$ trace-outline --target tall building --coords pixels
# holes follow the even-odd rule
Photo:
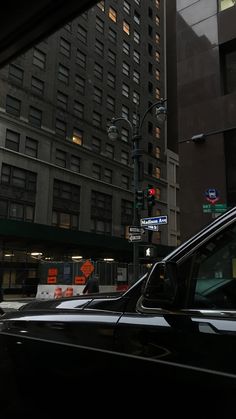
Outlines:
[[[236,29],[235,25],[236,13],[235,0],[210,0],[206,2],[198,1],[191,1],[185,2],[177,0],[177,16],[178,102],[179,128],[180,179],[181,191],[181,239],[186,239],[228,208],[236,205],[236,167],[235,163],[236,135],[236,119],[235,115],[236,99]]]
[[[139,244],[139,256],[144,262],[143,244],[153,244],[159,257],[178,244],[179,237],[177,192],[178,188],[177,170],[178,157],[174,148],[168,146],[167,133],[167,123],[160,125],[156,117],[156,106],[148,113],[149,107],[163,99],[167,105],[165,37],[166,25],[165,2],[134,0],[125,1],[107,0],[102,1],[21,56],[3,68],[0,73],[0,162],[1,178],[0,201],[0,236],[2,243],[2,266],[5,271],[7,264],[6,250],[10,256],[12,262],[23,261],[28,266],[33,262],[31,252],[36,251],[43,258],[67,258],[77,255],[95,260],[107,257],[126,262],[132,262],[133,247],[129,240],[129,228],[133,222],[134,184],[133,149],[133,133],[136,126],[140,127],[139,151],[141,155],[139,168],[140,186],[144,193],[144,209],[140,210],[140,217],[168,215],[169,224],[160,227],[159,231],[145,233]],[[107,131],[112,119],[118,117],[122,118],[117,125],[121,136],[115,143],[108,138]],[[146,193],[147,188],[154,188],[157,202],[152,209],[147,210]],[[20,281],[13,274],[14,282]]]

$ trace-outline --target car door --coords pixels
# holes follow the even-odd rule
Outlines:
[[[159,368],[162,363],[174,366],[179,365],[179,374],[186,375],[186,368],[198,375],[199,371],[211,381],[211,377],[221,377],[221,386],[223,381],[222,376],[228,382],[236,384],[236,364],[234,360],[236,351],[236,227],[234,223],[216,233],[209,238],[190,250],[186,249],[186,254],[180,258],[176,257],[176,262],[178,266],[178,298],[172,304],[167,306],[164,302],[151,306],[144,302],[138,305],[136,313],[126,313],[120,318],[116,332],[117,341],[121,352],[145,359],[147,365],[151,362],[154,369]]]

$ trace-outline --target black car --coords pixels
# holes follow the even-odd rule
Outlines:
[[[11,388],[14,382],[15,399],[25,402],[23,410],[27,408],[30,414],[39,398],[43,401],[47,394],[52,402],[61,397],[72,400],[72,406],[77,397],[83,400],[86,395],[99,394],[99,400],[112,396],[117,401],[127,397],[139,403],[142,397],[150,397],[153,405],[156,397],[159,408],[184,395],[185,401],[199,399],[207,401],[216,399],[218,408],[220,403],[225,412],[233,408],[236,392],[236,207],[221,216],[162,260],[154,265],[150,273],[145,275],[124,293],[98,294],[44,301],[35,300],[21,307],[18,311],[3,314],[0,319],[0,344],[1,374]],[[11,414],[14,408],[8,399],[9,394],[5,394],[5,405]],[[64,408],[59,399],[60,409]],[[212,409],[217,405],[212,401]],[[175,411],[180,406],[175,404]]]

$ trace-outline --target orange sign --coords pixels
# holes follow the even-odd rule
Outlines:
[[[86,278],[94,271],[94,267],[92,263],[88,260],[87,261],[86,260],[80,269],[83,273]]]
[[[55,276],[49,276],[47,279],[47,283],[50,284],[56,284],[57,280],[57,277]]]
[[[83,276],[75,276],[74,281],[75,284],[80,285],[84,285],[86,280],[87,279]]]
[[[56,268],[49,268],[48,271],[48,276],[57,276],[58,272],[58,269]]]

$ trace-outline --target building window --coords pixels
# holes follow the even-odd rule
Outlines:
[[[123,23],[123,31],[128,35],[130,35],[130,27],[129,23],[124,20]]]
[[[40,49],[35,48],[33,54],[33,64],[43,70],[45,70],[46,64],[46,54],[39,50]]]
[[[107,109],[108,109],[114,113],[115,113],[115,101],[113,97],[109,96],[107,96]]]
[[[68,58],[70,58],[71,52],[71,45],[68,41],[63,38],[60,38],[60,52]]]
[[[129,3],[125,0],[124,0],[123,7],[124,11],[129,15],[130,15],[130,12],[131,8]]]
[[[54,210],[52,216],[52,225],[59,228],[69,229],[73,230],[77,230],[78,228],[79,218],[77,214],[66,213],[58,210]]]
[[[103,78],[103,68],[102,66],[95,62],[94,65],[94,75],[97,79],[102,80]]]
[[[156,44],[159,45],[160,43],[160,35],[157,33],[156,32],[155,38]]]
[[[102,104],[102,90],[96,87],[94,87],[93,94],[93,101],[99,104]]]
[[[138,51],[134,50],[133,53],[133,57],[134,61],[138,64],[140,64],[140,55]]]
[[[158,139],[160,139],[161,131],[159,127],[155,127],[155,137]]]
[[[56,153],[55,162],[58,166],[63,167],[65,168],[66,166],[66,152],[62,151],[63,150],[56,149]]]
[[[92,176],[96,179],[101,180],[101,166],[96,164],[93,164],[92,169]]]
[[[127,106],[123,105],[122,106],[122,115],[120,115],[124,118],[129,119],[129,108]]]
[[[125,151],[121,151],[121,163],[122,163],[128,166],[129,164],[129,153]]]
[[[123,52],[127,55],[129,56],[130,54],[130,45],[125,41],[123,41]]]
[[[95,41],[95,52],[99,55],[103,57],[104,53],[104,44],[97,39]]]
[[[73,131],[72,142],[76,144],[81,146],[83,143],[83,131],[82,131],[78,129],[74,129]]]
[[[70,167],[72,171],[77,172],[79,173],[80,171],[80,158],[76,156],[72,155],[71,156],[70,163]]]
[[[129,96],[129,86],[127,84],[123,83],[122,86],[122,95],[128,98]]]
[[[91,196],[91,231],[100,234],[110,235],[112,226],[112,196],[104,194],[96,191],[92,191]]]
[[[155,0],[156,8],[159,9],[160,7],[160,0]]]
[[[15,219],[28,222],[33,222],[34,220],[34,207],[35,206],[26,204],[10,202],[9,211],[9,218],[11,219]]]
[[[161,155],[161,150],[159,146],[156,146],[155,149],[155,157],[158,159],[160,159]]]
[[[114,74],[108,72],[107,77],[107,85],[114,89],[115,89],[115,75],[112,75]]]
[[[104,32],[104,21],[97,16],[96,15],[96,19],[95,26],[97,31],[103,34]]]
[[[85,54],[79,50],[77,48],[76,57],[76,62],[81,68],[85,69],[86,67],[86,54]]]
[[[236,3],[235,0],[219,0],[219,10],[222,11],[231,7],[235,6]]]
[[[140,15],[136,12],[134,12],[134,22],[139,25],[140,25]]]
[[[9,77],[16,82],[21,85],[23,84],[24,71],[20,68],[12,64],[10,64],[9,67]]]
[[[155,97],[156,99],[160,99],[160,89],[159,88],[155,88]]]
[[[110,159],[114,159],[114,146],[110,144],[106,143],[106,156]]]
[[[6,184],[17,187],[26,191],[36,192],[36,185],[37,175],[33,172],[22,169],[12,166],[3,163],[2,165],[1,180],[2,184]]]
[[[30,107],[29,112],[29,123],[37,127],[41,127],[42,121],[42,111],[36,108],[32,107]]]
[[[159,16],[156,16],[155,18],[155,22],[158,27],[160,24],[160,20]]]
[[[160,79],[160,72],[157,68],[155,71],[155,77],[158,82]]]
[[[82,94],[83,96],[85,93],[85,80],[84,78],[77,75],[75,77],[75,87],[76,91]]]
[[[155,167],[154,176],[155,177],[159,179],[161,178],[161,169],[159,167]]]
[[[67,136],[66,135],[67,127],[65,122],[59,119],[56,119],[55,128],[57,134],[63,137]]]
[[[134,91],[133,92],[133,103],[135,104],[139,104],[140,102],[140,96],[138,92]]]
[[[25,144],[25,154],[35,158],[37,158],[38,154],[38,141],[35,140],[29,137],[26,137]]]
[[[140,44],[140,34],[136,31],[134,31],[134,36],[133,34],[134,41],[135,43]]]
[[[87,31],[80,25],[78,25],[77,32],[77,36],[80,41],[85,44],[87,43]]]
[[[121,140],[127,143],[129,142],[129,133],[128,129],[125,128],[121,128]]]
[[[112,170],[105,168],[104,171],[104,181],[107,183],[112,184]]]
[[[80,202],[80,187],[76,185],[61,181],[60,181],[56,179],[54,181],[53,193],[53,197],[55,198],[59,198],[59,200],[64,200],[73,202],[79,204]]]
[[[20,134],[16,132],[12,131],[8,129],[6,131],[6,138],[5,147],[12,150],[19,152],[20,138]]]
[[[104,0],[99,2],[98,1],[97,5],[103,13],[105,10],[105,1]]]
[[[93,137],[92,140],[92,148],[93,152],[97,153],[101,153],[101,140],[99,138]]]
[[[63,109],[63,110],[67,110],[68,100],[68,96],[63,93],[59,91],[57,91],[57,106]]]
[[[99,113],[94,111],[93,114],[93,118],[92,122],[94,126],[99,127],[101,127],[102,123],[102,115]]]
[[[111,20],[116,23],[117,19],[117,12],[111,7],[109,7],[108,15]]]
[[[6,112],[12,115],[20,117],[21,107],[21,101],[11,96],[7,95],[6,98]]]
[[[125,175],[122,175],[121,178],[121,187],[127,190],[129,190],[130,184],[129,177]]]
[[[31,88],[32,92],[39,95],[43,95],[44,93],[44,82],[41,80],[37,78],[32,76],[31,84]]]
[[[129,64],[128,64],[125,62],[123,62],[122,65],[122,70],[123,74],[129,77],[130,75],[130,68]]]
[[[156,200],[161,200],[161,192],[160,188],[155,188],[156,190]]]
[[[157,50],[155,53],[155,60],[158,62],[160,62],[160,54]]]
[[[116,54],[114,52],[109,49],[108,52],[108,62],[113,65],[115,66],[116,64]]]
[[[117,35],[115,31],[113,29],[109,28],[108,31],[108,38],[112,43],[116,44],[117,40]]]
[[[58,71],[58,80],[59,80],[68,85],[69,83],[69,69],[61,64],[59,64]]]
[[[81,119],[83,119],[84,115],[84,105],[81,103],[75,100],[74,103],[74,114]]]
[[[135,69],[133,72],[133,81],[137,83],[138,85],[140,82],[140,76],[139,71],[138,73]]]

